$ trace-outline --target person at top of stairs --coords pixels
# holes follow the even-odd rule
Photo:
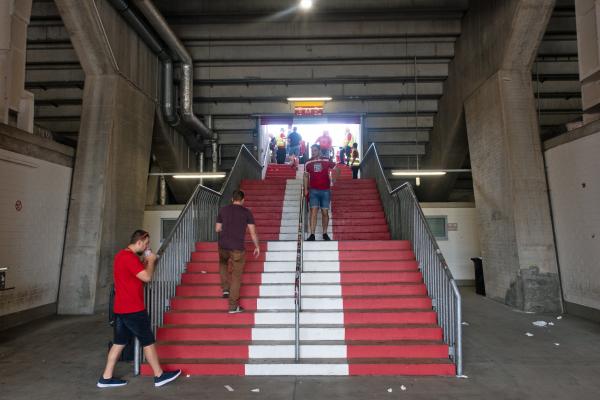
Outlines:
[[[304,186],[309,189],[310,221],[310,235],[306,241],[314,241],[317,221],[317,213],[321,208],[323,235],[323,240],[331,240],[327,233],[327,229],[329,224],[329,211],[331,199],[331,181],[335,182],[341,171],[337,168],[337,164],[324,157],[321,151],[321,155],[317,157],[313,154],[313,158],[305,164]]]
[[[325,130],[321,136],[317,138],[316,142],[319,146],[321,153],[321,157],[329,159],[331,158],[332,140],[327,130]]]
[[[237,313],[245,311],[239,304],[241,280],[243,270],[245,262],[245,248],[244,241],[247,228],[249,230],[255,248],[253,253],[256,259],[260,254],[260,248],[253,214],[249,209],[243,206],[244,200],[244,192],[240,190],[235,190],[232,195],[232,204],[223,207],[219,212],[216,222],[216,231],[219,235],[218,247],[219,255],[219,267],[221,283],[224,298],[229,298],[229,314]],[[229,264],[230,260],[232,265],[231,278],[229,275]]]
[[[276,138],[276,142],[277,148],[276,156],[277,164],[285,164],[287,139],[286,136],[285,131],[282,127],[279,134]]]
[[[358,179],[358,174],[360,166],[360,160],[358,148],[358,144],[355,142],[352,147],[349,164],[351,166],[353,179]]]

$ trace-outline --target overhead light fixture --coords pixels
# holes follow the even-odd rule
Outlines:
[[[226,172],[215,172],[195,173],[175,172],[173,173],[149,173],[148,176],[171,176],[176,179],[222,179],[226,177]]]
[[[315,101],[331,101],[333,97],[288,97],[287,100],[289,102],[296,102]]]
[[[412,170],[395,170],[397,171],[392,171],[392,175],[397,176],[412,176],[416,177],[423,176],[441,176],[446,174],[446,172],[445,171],[419,170],[420,171]]]
[[[301,0],[299,6],[302,10],[308,10],[312,8],[313,6],[313,1],[311,0]]]
[[[452,173],[471,172],[471,169],[442,169],[440,170],[392,170],[392,175],[397,176],[419,177],[430,176],[442,176],[448,173]]]

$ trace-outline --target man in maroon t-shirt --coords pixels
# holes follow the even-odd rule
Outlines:
[[[176,379],[180,374],[182,370],[168,371],[162,370],[154,343],[155,339],[151,329],[149,318],[145,308],[144,297],[144,283],[151,282],[154,272],[157,256],[149,250],[149,233],[142,230],[136,230],[132,235],[128,246],[117,254],[114,259],[114,285],[115,289],[114,306],[115,319],[113,344],[109,352],[106,367],[97,384],[100,388],[114,387],[127,385],[127,381],[119,379],[113,377],[114,368],[123,350],[132,338],[136,337],[143,348],[144,355],[154,374],[154,383],[156,387],[162,386]]]
[[[247,208],[243,206],[244,200],[244,192],[240,190],[235,190],[232,195],[232,204],[222,207],[217,217],[215,230],[219,235],[218,248],[219,246],[219,265],[223,298],[229,298],[229,313],[239,313],[245,311],[239,304],[239,295],[241,284],[241,278],[245,262],[245,239],[246,229],[248,229],[255,247],[253,256],[258,257],[260,253],[258,237],[252,212]],[[231,261],[232,266],[231,277],[229,273],[229,262]]]
[[[321,152],[321,157],[311,159],[305,165],[304,186],[309,190],[310,218],[310,236],[305,240],[310,241],[314,241],[316,228],[318,210],[321,209],[323,234],[323,240],[331,240],[327,232],[329,221],[329,212],[331,197],[331,188],[330,172],[332,171],[334,175],[332,178],[334,182],[339,176],[341,171],[337,168],[336,164],[328,159],[323,157]]]

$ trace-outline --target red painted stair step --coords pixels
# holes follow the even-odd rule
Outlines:
[[[408,344],[404,345],[347,345],[347,359],[364,358],[424,358],[443,358],[448,357],[448,346],[444,344],[418,344],[412,345]]]
[[[399,363],[363,364],[349,364],[349,375],[353,376],[370,375],[393,375],[416,376],[448,376],[455,375],[455,365],[447,362],[445,363],[429,363],[425,364],[409,363],[405,364]]]
[[[396,273],[382,272],[365,272],[341,273],[341,281],[342,285],[356,283],[382,283],[405,282],[413,282],[420,283],[424,280],[420,271],[401,271]]]
[[[413,250],[410,241],[400,240],[391,240],[389,241],[343,241],[338,243],[338,250],[343,251],[372,250]]]
[[[348,297],[349,296],[375,296],[398,295],[427,295],[427,290],[424,284],[409,284],[407,285],[396,284],[392,285],[342,285],[342,296]]]
[[[438,327],[400,327],[396,328],[390,327],[361,327],[357,328],[351,327],[345,327],[345,336],[346,340],[376,340],[380,341],[389,340],[442,340],[443,336],[442,329]]]
[[[413,260],[408,260],[404,261],[367,261],[369,262],[361,261],[340,261],[340,271],[343,272],[372,271],[416,271],[418,267],[418,263]]]
[[[237,362],[239,363],[174,363],[169,362],[160,364],[164,370],[172,370],[181,369],[183,374],[187,375],[208,376],[228,375],[229,376],[241,376],[245,375],[245,363]],[[151,369],[148,364],[143,364],[141,370],[142,375],[150,376],[153,374]]]
[[[248,327],[227,327],[223,328],[203,327],[197,327],[193,328],[185,327],[164,327],[158,329],[157,336],[157,340],[162,341],[209,341],[207,340],[213,341],[217,340],[222,341],[228,341],[251,340],[252,336],[252,328]]]
[[[171,299],[171,309],[180,311],[189,310],[212,310],[217,311],[222,309],[225,313],[228,309],[228,299],[217,298],[211,299],[192,297],[175,297]],[[257,308],[257,298],[240,298],[240,305],[248,311],[255,311]]]
[[[164,324],[169,325],[253,325],[255,320],[253,312],[247,312],[236,314],[229,314],[225,312],[169,312],[164,315]]]
[[[159,344],[157,347],[159,357],[162,359],[247,359],[249,356],[249,347],[246,345],[165,345]]]
[[[176,296],[190,296],[213,297],[220,297],[222,294],[222,290],[219,284],[215,284],[211,285],[179,285],[176,289]],[[245,297],[259,297],[259,285],[243,285],[240,290],[240,296]],[[422,294],[420,293],[405,293],[408,294]]]
[[[343,305],[345,310],[388,309],[416,309],[431,310],[432,306],[431,299],[427,297],[389,297],[375,298],[366,297],[362,298],[343,298]]]
[[[379,251],[381,250],[374,251],[364,250],[351,251],[343,250],[339,252],[339,261],[363,261],[381,260],[379,261],[388,260],[392,261],[403,260],[414,260],[414,253],[410,250]]]
[[[437,316],[434,311],[428,310],[430,311],[407,311],[385,312],[344,312],[344,323],[349,325],[370,324],[374,325],[395,324],[433,324],[437,323]]]
[[[207,274],[199,273],[183,273],[181,279],[182,277],[181,284],[199,284],[220,283],[220,278],[219,274],[215,273],[205,273]],[[242,283],[247,284],[260,284],[262,280],[262,277],[260,273],[244,273],[242,276]]]

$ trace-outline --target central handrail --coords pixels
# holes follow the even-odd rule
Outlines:
[[[462,331],[461,296],[456,283],[431,230],[411,185],[407,182],[392,190],[384,171],[374,142],[369,148],[360,164],[361,176],[375,179],[381,199],[392,238],[411,241],[416,258],[422,273],[428,293],[431,298],[438,317],[438,322],[444,333],[444,341],[449,347],[449,354],[455,363],[458,376],[462,375]]]
[[[304,183],[302,183],[300,194],[300,206],[298,222],[297,249],[296,265],[295,288],[295,361],[298,362],[300,358],[300,313],[302,310],[302,302],[301,285],[303,269],[303,252],[304,230],[305,196],[305,190]]]
[[[176,287],[181,283],[181,276],[184,271],[197,242],[216,240],[215,224],[219,208],[229,202],[232,192],[238,189],[243,179],[261,179],[262,166],[247,147],[242,144],[233,166],[219,192],[202,185],[198,184],[179,216],[172,230],[162,243],[157,252],[157,259],[155,271],[152,281],[145,286],[145,298],[146,308],[149,314],[152,329],[155,335],[158,327],[162,325],[164,314],[170,307],[170,300],[176,293]],[[137,376],[140,370],[141,352],[137,339],[135,343],[134,372]]]

